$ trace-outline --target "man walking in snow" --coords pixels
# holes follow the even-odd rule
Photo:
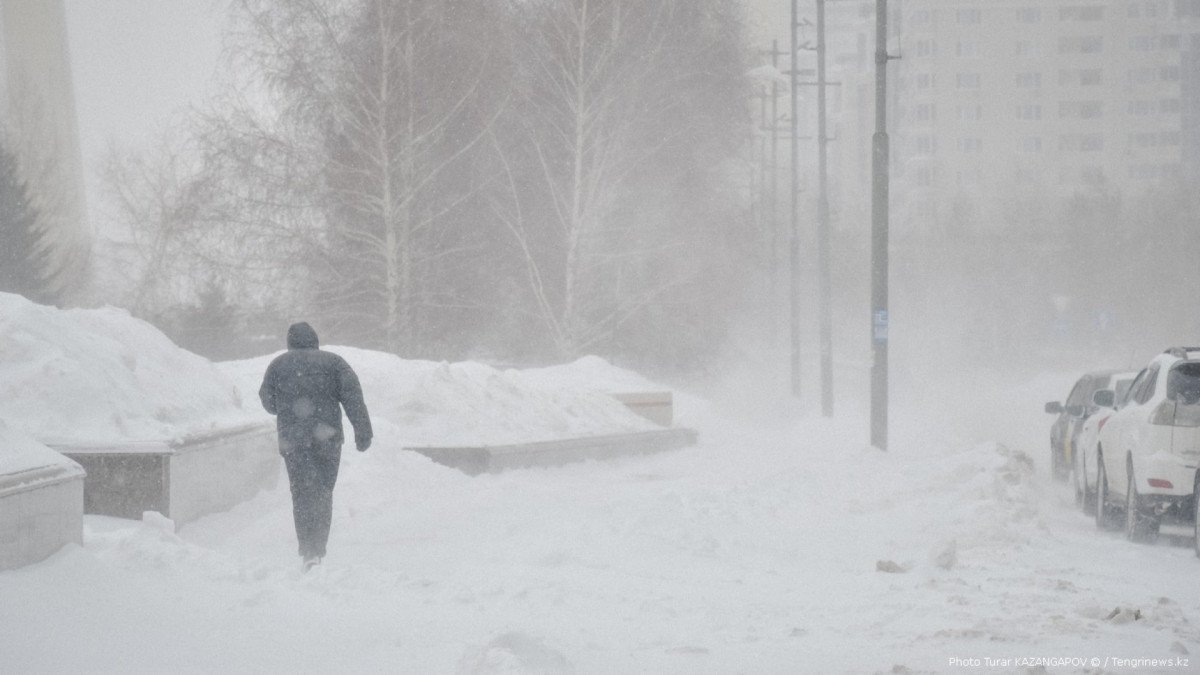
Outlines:
[[[353,427],[356,447],[360,451],[368,450],[372,439],[372,428],[357,375],[342,357],[320,349],[317,333],[307,322],[290,325],[287,338],[288,351],[275,358],[267,368],[259,393],[264,409],[276,416],[280,452],[284,459],[290,483],[296,533],[305,572],[325,556],[332,515],[332,493],[337,477],[343,440],[342,406]]]

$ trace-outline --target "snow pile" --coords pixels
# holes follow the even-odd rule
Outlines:
[[[518,673],[526,675],[555,675],[575,672],[568,660],[559,653],[545,645],[541,640],[519,632],[508,632],[498,636],[483,646],[469,649],[457,668],[458,675],[487,675],[503,673]]]
[[[14,294],[0,294],[0,417],[15,428],[46,443],[99,443],[138,439],[171,439],[262,418],[259,414],[244,407],[232,382],[208,361],[178,347],[155,328],[119,309],[64,310],[38,305]]]
[[[32,438],[10,427],[0,420],[0,477],[50,466],[75,466],[74,462],[38,442]]]
[[[328,557],[311,573],[300,572],[287,481],[224,513],[210,515],[172,532],[169,521],[85,517],[84,545],[0,578],[0,647],[8,672],[377,672],[397,669],[423,673],[570,672],[852,672],[1027,672],[1020,658],[1170,658],[1200,651],[1200,591],[1190,539],[1135,547],[1115,533],[1101,533],[1073,504],[1071,490],[1048,477],[1044,386],[1036,383],[1017,398],[995,394],[896,411],[888,453],[867,449],[865,418],[745,420],[706,406],[699,415],[686,396],[680,409],[701,431],[698,445],[678,452],[471,477],[400,449],[405,434],[429,432],[438,413],[461,420],[471,407],[448,396],[502,401],[507,386],[525,392],[522,374],[467,364],[431,364],[336,348],[361,372],[378,424],[376,443],[367,453],[343,452]],[[619,380],[628,375],[588,360],[540,373],[567,389],[586,390],[608,376]],[[221,366],[244,369],[245,386],[256,387],[266,360]],[[1012,411],[1004,435],[980,430],[997,410]],[[1008,666],[965,667],[963,660],[1008,659]],[[1044,672],[1084,672],[1085,666],[1061,665]],[[498,413],[484,412],[480,426],[496,426]],[[63,648],[64,634],[88,636]],[[80,608],[105,607],[103,620]],[[408,414],[413,430],[392,422]],[[530,418],[528,433],[546,431]]]
[[[517,370],[501,370],[475,362],[452,363],[409,360],[385,353],[340,346],[322,347],[344,357],[360,378],[372,420],[385,420],[395,426],[403,446],[497,445],[649,430],[658,428],[600,390],[589,387],[589,379],[571,375],[571,371],[581,367],[596,373],[616,370],[595,356],[559,369],[544,369],[533,376]],[[264,371],[275,355],[219,364],[239,385],[242,398],[255,401]]]
[[[585,388],[589,390],[608,393],[613,393],[662,390],[662,386],[633,371],[617,367],[599,356],[585,356],[571,363],[550,367],[527,369],[519,371],[508,371],[522,382],[535,386]]]

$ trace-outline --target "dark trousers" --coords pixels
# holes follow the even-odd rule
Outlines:
[[[319,452],[314,448],[297,448],[283,455],[288,474],[292,496],[294,520],[300,555],[305,558],[325,556],[332,515],[332,496],[338,473],[340,457],[338,453]]]

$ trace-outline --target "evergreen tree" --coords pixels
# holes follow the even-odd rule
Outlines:
[[[21,175],[16,156],[6,146],[0,145],[0,292],[16,293],[36,301],[44,302],[49,301],[46,276],[47,254],[40,229],[39,212],[31,203],[27,186]]]

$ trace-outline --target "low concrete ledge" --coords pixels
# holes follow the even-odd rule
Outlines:
[[[261,489],[271,486],[278,477],[280,464],[274,423],[256,423],[189,436],[177,441],[136,441],[109,444],[55,443],[52,447],[81,465],[87,474],[84,484],[84,513],[139,519],[144,511],[156,511],[182,524],[208,514],[226,510],[253,496]]]
[[[670,427],[674,424],[673,415],[673,393],[669,391],[632,391],[628,392],[611,392],[611,396],[623,404],[630,410],[640,416],[664,427]]]
[[[0,475],[0,570],[12,569],[43,560],[67,544],[82,542],[83,493],[84,471],[76,464],[63,459],[61,463]]]
[[[463,447],[409,447],[404,449],[419,453],[438,463],[458,469],[471,476],[520,468],[553,466],[593,459],[606,459],[622,456],[646,454],[677,449],[695,444],[698,435],[695,430],[683,428],[673,428],[630,433],[584,437],[548,441],[506,445]]]

